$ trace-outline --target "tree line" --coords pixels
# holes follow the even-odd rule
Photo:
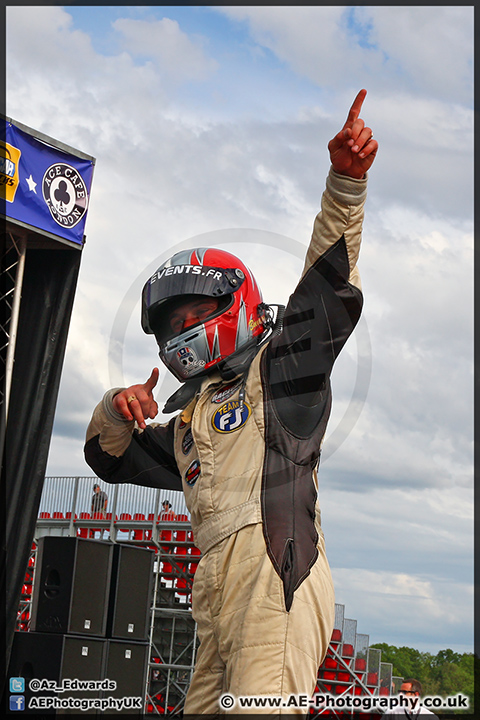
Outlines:
[[[454,696],[460,693],[469,697],[470,705],[469,714],[473,714],[474,686],[474,662],[478,660],[473,653],[457,653],[450,649],[441,650],[435,655],[408,647],[397,647],[383,642],[370,646],[382,650],[381,661],[393,664],[393,675],[405,678],[414,678],[422,682],[423,694],[431,696],[438,695],[445,697]]]

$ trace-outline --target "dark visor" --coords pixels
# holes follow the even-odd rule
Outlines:
[[[220,299],[232,294],[241,286],[245,279],[242,271],[238,269],[228,269],[204,266],[183,264],[158,269],[145,285],[142,294],[142,327],[145,332],[151,334],[157,331],[155,319],[158,319],[160,309],[164,310],[164,304],[168,301],[189,295],[190,296],[201,295]]]

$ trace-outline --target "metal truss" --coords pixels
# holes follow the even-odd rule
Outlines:
[[[2,257],[1,272],[1,288],[0,303],[2,311],[0,329],[1,364],[0,369],[1,376],[0,403],[4,408],[6,418],[8,414],[8,406],[11,383],[21,295],[26,251],[26,243],[24,239],[14,236],[9,232],[4,233],[1,253]]]

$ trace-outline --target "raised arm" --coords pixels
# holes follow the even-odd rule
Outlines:
[[[379,146],[359,115],[367,91],[361,90],[351,106],[344,126],[328,145],[332,163],[322,198],[321,211],[316,218],[301,280],[288,302],[282,334],[272,340],[267,353],[271,391],[277,412],[282,422],[296,434],[307,436],[328,410],[330,399],[329,377],[335,360],[360,318],[363,301],[357,263],[360,248],[367,180],[366,173],[374,161]]]

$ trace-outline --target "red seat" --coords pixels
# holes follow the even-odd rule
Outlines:
[[[173,573],[173,569],[171,563],[169,562],[162,561],[161,572],[162,578],[168,580],[172,580],[174,576]]]
[[[342,635],[340,630],[336,628],[334,628],[330,642],[332,649],[337,650],[339,644],[341,640]]]
[[[181,595],[188,595],[192,589],[187,582],[186,578],[182,577],[176,577],[175,582],[175,588],[177,593]]]
[[[342,657],[347,658],[353,657],[354,653],[354,650],[353,645],[349,644],[344,644],[342,650]]]
[[[143,541],[145,536],[145,532],[144,529],[138,529],[138,528],[134,530],[133,535],[133,539],[137,541]],[[145,515],[142,513],[135,513],[133,519],[133,520],[138,522],[143,521],[145,521]]]
[[[53,513],[53,519],[64,519],[64,516],[62,512],[59,512],[57,511]]]
[[[379,690],[379,695],[389,695],[389,688],[387,687],[380,687]]]
[[[150,528],[145,530],[145,539],[147,540],[151,540],[152,538],[152,529]],[[154,519],[155,517],[154,513],[150,513],[148,516],[147,521],[152,524],[154,523]]]
[[[333,681],[336,679],[336,675],[335,672],[327,670],[324,670],[321,676],[324,680],[329,680]]]
[[[360,672],[366,670],[366,660],[362,658],[357,658],[355,661],[355,670]]]
[[[189,593],[191,588],[185,576],[187,572],[188,564],[177,560],[177,567],[181,577],[177,577],[175,584],[176,589],[179,594],[185,595]],[[185,543],[187,539],[187,529],[177,529],[175,532],[175,540],[179,543]],[[188,549],[186,545],[177,545],[174,550],[175,555],[180,556],[186,556]],[[188,523],[188,515],[181,514],[177,516],[176,521]]]
[[[198,560],[197,560],[190,563],[188,569],[189,574],[193,576],[195,573],[198,566]],[[201,556],[201,551],[196,547],[194,546],[190,548],[190,557]]]
[[[187,530],[179,529],[177,529],[175,535],[175,539],[179,542],[186,542],[187,538]],[[177,521],[182,522],[188,522],[188,516],[186,515],[181,514],[176,517]]]
[[[160,533],[160,541],[171,542],[173,534],[172,530],[162,529]],[[174,513],[168,513],[164,515],[161,520],[159,515],[159,522],[169,522],[175,519]],[[172,546],[166,546],[162,548],[163,552],[172,552]]]
[[[39,516],[40,519],[50,519],[51,517],[50,513],[48,512],[41,512]]]
[[[378,673],[368,673],[367,676],[367,680],[366,684],[370,686],[377,686],[378,684]]]
[[[89,532],[88,528],[81,528],[81,527],[77,529],[77,536],[85,538],[87,538],[89,534]],[[80,520],[89,520],[92,518],[91,517],[90,513],[86,512],[80,512],[79,519]]]

